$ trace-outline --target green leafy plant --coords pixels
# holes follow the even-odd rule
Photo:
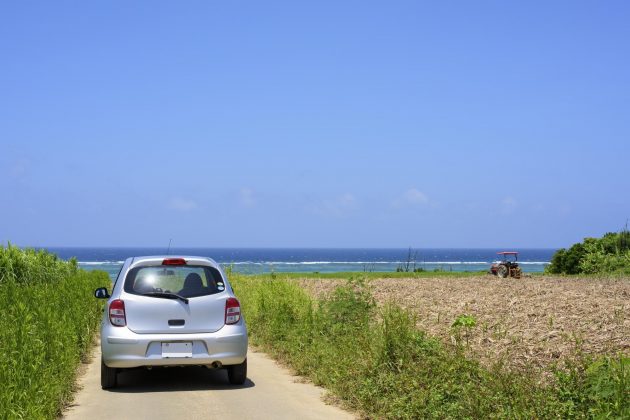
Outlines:
[[[454,321],[451,326],[452,331],[457,344],[461,344],[462,331],[464,337],[466,341],[466,345],[469,346],[469,339],[473,328],[478,324],[476,319],[473,315],[463,314],[457,317]]]
[[[453,328],[463,328],[470,329],[476,326],[477,325],[477,321],[475,317],[471,315],[464,314],[457,317],[451,326]]]

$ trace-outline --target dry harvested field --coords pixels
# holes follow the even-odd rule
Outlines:
[[[500,279],[487,275],[468,277],[397,279],[373,279],[370,283],[374,296],[380,305],[390,300],[416,313],[418,327],[446,341],[454,341],[451,325],[457,316],[464,314],[472,315],[478,320],[469,337],[470,350],[486,364],[502,361],[513,367],[543,367],[564,358],[573,356],[577,350],[593,355],[604,354],[630,353],[630,279],[572,278],[537,276],[520,279]],[[344,280],[324,279],[303,279],[299,282],[311,293],[317,296],[325,295]]]

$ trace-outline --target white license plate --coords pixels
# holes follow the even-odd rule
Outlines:
[[[164,342],[161,344],[162,348],[162,358],[192,358],[192,342]]]

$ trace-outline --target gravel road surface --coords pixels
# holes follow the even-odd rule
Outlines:
[[[227,373],[223,370],[212,370],[201,367],[174,368],[146,370],[140,369],[123,372],[118,376],[119,386],[112,390],[102,390],[100,386],[100,347],[93,352],[92,359],[79,379],[79,389],[72,404],[63,415],[67,420],[128,419],[289,419],[353,419],[353,415],[336,407],[325,404],[322,400],[323,390],[311,384],[300,383],[300,378],[292,375],[264,354],[250,350],[248,356],[248,379],[242,387],[231,387],[227,382]]]

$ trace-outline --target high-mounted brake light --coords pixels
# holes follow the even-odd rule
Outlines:
[[[123,300],[117,299],[111,302],[109,306],[109,318],[112,325],[115,326],[122,327],[126,325],[125,307]]]
[[[168,258],[163,260],[162,265],[169,265],[173,266],[180,265],[186,265],[186,260],[182,258]]]
[[[241,315],[240,310],[240,305],[239,301],[235,298],[230,297],[226,300],[225,315],[225,324],[229,325],[238,323],[240,319]]]

